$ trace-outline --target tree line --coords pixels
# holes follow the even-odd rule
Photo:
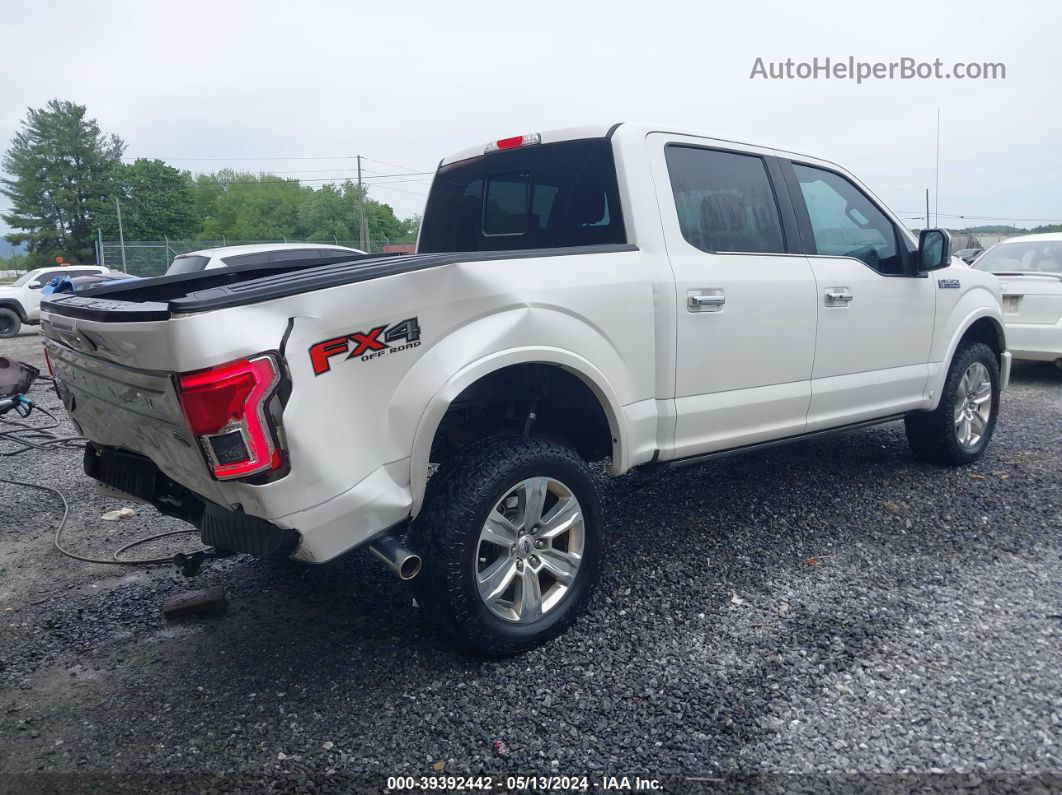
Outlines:
[[[87,117],[85,105],[52,99],[43,108],[29,109],[1,162],[0,190],[13,206],[0,216],[13,230],[5,236],[11,244],[27,248],[26,265],[44,264],[59,256],[70,262],[94,262],[96,234],[115,240],[119,233],[115,198],[120,204],[125,240],[197,239],[262,240],[359,240],[359,202],[363,197],[370,240],[415,241],[420,217],[398,218],[389,205],[366,197],[352,180],[315,188],[302,185],[298,180],[265,173],[247,173],[229,169],[194,176],[156,159],[138,159],[128,164],[122,160],[127,145],[119,136],[102,132],[96,120]]]

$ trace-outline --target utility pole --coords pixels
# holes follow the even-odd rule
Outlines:
[[[939,226],[939,176],[940,154],[940,132],[941,110],[938,106],[937,111],[936,149],[936,166],[935,185],[934,208],[934,226]]]
[[[926,223],[924,228],[930,228],[930,194],[928,186],[925,191],[926,209]]]
[[[124,245],[124,236],[119,198],[115,197],[115,202],[117,213],[117,217],[119,229],[121,254],[123,272],[126,272],[126,257]]]
[[[102,238],[102,230],[98,228],[97,231],[97,263],[102,266],[106,266],[105,260],[105,256]]]
[[[359,198],[359,248],[368,253],[368,228],[365,214],[364,197],[364,190],[362,180],[361,155],[357,155],[358,194]]]

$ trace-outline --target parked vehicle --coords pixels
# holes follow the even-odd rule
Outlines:
[[[1001,283],[1003,307],[1009,346],[1015,359],[1053,362],[1062,369],[1062,232],[1011,237],[988,249],[974,264],[973,268],[998,275]]]
[[[826,160],[688,132],[623,124],[518,136],[474,147],[442,160],[428,198],[416,254],[320,264],[276,263],[142,281],[48,302],[45,339],[60,394],[90,444],[84,461],[89,476],[198,525],[205,543],[231,550],[321,562],[366,545],[411,583],[420,606],[459,641],[492,656],[521,652],[563,632],[587,602],[607,548],[590,461],[605,460],[614,476],[642,467],[677,466],[834,431],[902,419],[916,454],[948,465],[978,460],[991,437],[1009,370],[997,278],[952,261],[948,233],[924,229],[919,240],[850,173]]]
[[[983,253],[984,249],[980,248],[967,248],[958,250],[953,253],[953,256],[960,258],[967,264],[971,264]]]
[[[36,325],[40,322],[40,307],[43,287],[55,277],[60,275],[73,277],[104,274],[110,270],[102,266],[50,266],[29,271],[8,286],[0,286],[0,338],[14,337],[18,334],[23,324]]]
[[[300,243],[282,244],[250,244],[221,247],[200,250],[176,256],[166,271],[166,275],[190,273],[206,270],[241,265],[300,259],[327,258],[343,254],[362,255],[366,252],[356,249],[337,245]]]
[[[136,279],[140,277],[113,270],[105,273],[80,275],[71,275],[63,274],[54,277],[40,289],[42,297],[58,292],[73,292],[106,283],[118,282]]]

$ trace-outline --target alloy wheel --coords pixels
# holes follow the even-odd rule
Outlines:
[[[492,613],[505,620],[517,623],[530,623],[545,616],[557,607],[576,580],[584,554],[585,532],[582,509],[573,491],[560,481],[549,477],[533,477],[518,482],[494,506],[482,528],[477,546],[475,564],[476,582],[480,598]]]

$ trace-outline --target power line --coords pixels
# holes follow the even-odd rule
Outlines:
[[[377,188],[381,188],[388,190],[426,198],[428,194],[391,187],[390,185],[382,185],[374,184],[368,187]]]
[[[121,158],[123,160],[133,161],[141,159],[152,160],[202,162],[255,161],[289,161],[296,160],[300,161],[343,160],[357,160],[358,155],[332,156],[295,156],[231,157],[167,157],[140,155],[128,155]],[[418,174],[431,174],[435,171],[423,171],[416,168],[368,157],[362,155],[363,159]]]
[[[956,214],[940,213],[933,212],[933,215],[948,218],[954,218],[968,220],[984,220],[1007,221],[1020,222],[1018,221],[1054,224],[1062,223],[1059,218],[1019,218],[985,215]],[[903,214],[913,214],[918,211],[898,211]],[[917,218],[924,218],[924,214],[918,214]]]
[[[138,156],[123,156],[121,160],[136,160],[140,159],[172,161],[248,161],[303,160],[338,160],[343,159],[356,160],[357,156],[298,156],[284,157],[278,156],[256,157],[165,157],[140,155]]]
[[[279,171],[271,170],[264,173],[275,174],[293,174],[316,173],[356,173],[356,169],[305,169],[287,170]],[[375,177],[401,177],[421,175],[430,175],[435,172],[401,172],[390,174],[386,174],[363,169],[364,172]],[[199,172],[202,173],[213,173],[211,172]]]
[[[378,163],[396,168],[404,169],[412,171],[417,171],[414,168],[386,161],[379,160],[372,158],[368,157],[364,157],[364,159],[369,160],[373,162]],[[423,172],[417,172],[420,173],[425,173]],[[435,173],[433,172],[427,172],[430,173]]]

